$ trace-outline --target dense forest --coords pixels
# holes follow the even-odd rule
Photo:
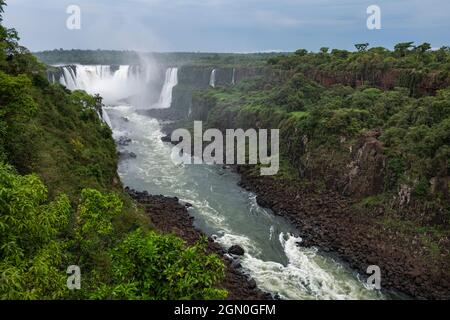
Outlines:
[[[51,84],[47,81],[46,66],[41,63],[25,48],[19,45],[17,31],[0,26],[0,279],[0,299],[218,299],[227,297],[227,292],[214,286],[224,277],[224,265],[218,256],[205,254],[205,240],[189,248],[179,237],[158,234],[144,213],[124,192],[116,172],[118,157],[110,128],[100,120],[97,114],[101,108],[101,99],[90,96],[81,91],[71,92],[59,84]],[[70,291],[66,284],[67,278],[66,269],[72,265],[80,266],[82,274],[82,290]],[[0,0],[0,23],[5,5],[5,1]]]
[[[250,54],[220,53],[201,53],[177,52],[169,53],[124,51],[106,50],[70,50],[56,49],[51,51],[37,52],[33,54],[40,60],[50,65],[67,64],[104,65],[139,64],[146,60],[156,61],[158,63],[164,65],[179,66],[188,64],[190,65],[205,66],[213,64],[217,66],[224,66],[239,65],[244,66],[248,65],[255,66],[255,65],[264,66],[268,59],[280,56],[280,53],[256,53]]]
[[[203,112],[203,120],[207,120],[210,127],[242,126],[249,127],[256,124],[260,127],[281,128],[282,157],[288,178],[312,177],[316,180],[321,179],[326,184],[335,184],[342,192],[358,196],[372,206],[392,204],[391,200],[398,195],[400,189],[408,190],[408,203],[420,207],[420,225],[431,227],[448,235],[450,223],[449,183],[450,133],[450,49],[445,47],[431,52],[429,43],[415,47],[410,43],[401,43],[392,51],[382,48],[364,49],[356,52],[322,49],[320,53],[309,53],[304,50],[297,51],[295,55],[283,56],[269,59],[270,70],[263,76],[231,86],[199,91],[194,96],[194,106],[206,108],[208,112]],[[383,159],[382,168],[373,168],[372,177],[364,176],[365,181],[356,188],[350,186],[350,176],[339,177],[338,181],[326,181],[340,176],[335,168],[343,168],[355,158],[361,139],[373,136],[380,148],[374,151]],[[233,119],[228,123],[224,123],[223,119]],[[378,165],[372,162],[368,167]],[[352,182],[357,183],[357,175]]]

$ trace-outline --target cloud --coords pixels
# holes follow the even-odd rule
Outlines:
[[[268,48],[279,48],[284,51],[297,49],[301,46],[311,50],[325,46],[329,47],[350,48],[357,42],[370,41],[374,45],[392,46],[396,41],[413,40],[417,42],[426,40],[436,47],[450,43],[450,36],[445,31],[450,28],[450,22],[447,17],[450,9],[450,0],[430,0],[426,2],[417,0],[377,0],[377,5],[381,6],[383,30],[370,32],[366,27],[366,9],[374,0],[165,0],[10,0],[5,19],[5,24],[15,26],[21,34],[24,44],[35,50],[58,48],[101,48],[191,51],[262,51]],[[66,9],[69,4],[78,4],[82,10],[82,31],[70,32],[65,27]]]

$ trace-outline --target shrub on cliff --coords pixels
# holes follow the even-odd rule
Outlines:
[[[226,291],[214,288],[214,284],[224,278],[224,266],[219,257],[215,255],[205,256],[205,246],[207,242],[202,242],[192,247],[187,247],[181,239],[170,235],[162,236],[152,232],[146,233],[141,230],[137,230],[128,235],[120,244],[109,252],[112,264],[112,271],[110,283],[102,287],[91,295],[92,298],[111,299],[124,299],[124,298],[160,300],[186,299],[224,299],[227,295]]]
[[[140,229],[122,234],[115,227],[114,219],[124,214],[123,202],[114,194],[104,194],[92,189],[83,190],[78,208],[74,211],[67,196],[61,195],[54,200],[48,200],[46,187],[36,175],[21,176],[14,172],[11,166],[0,164],[0,249],[2,277],[0,279],[0,299],[59,299],[63,298],[122,299],[221,299],[227,297],[227,292],[213,287],[224,277],[224,266],[218,255],[205,255],[205,243],[200,243],[192,247],[186,246],[182,240],[174,236],[166,236]],[[80,292],[71,292],[66,285],[66,270],[69,265],[78,265],[82,272],[82,287]],[[70,228],[72,220],[75,228]]]

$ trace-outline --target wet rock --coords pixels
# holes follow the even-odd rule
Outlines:
[[[231,264],[231,267],[235,269],[240,269],[242,266],[240,262],[238,261],[240,260],[233,260]]]
[[[251,289],[255,289],[257,286],[256,281],[253,279],[249,279],[248,284],[249,282],[249,288]]]
[[[228,253],[231,254],[239,256],[243,256],[245,252],[245,250],[240,246],[238,245],[234,245],[228,249]]]
[[[127,151],[119,151],[118,154],[121,159],[133,159],[137,158],[137,155],[135,153]]]
[[[167,142],[169,143],[173,141],[171,141],[171,137],[172,136],[169,135],[161,137],[161,141],[163,142]]]
[[[133,141],[129,138],[124,136],[122,136],[117,140],[117,144],[120,146],[127,146]]]
[[[321,191],[314,185],[293,185],[266,177],[255,177],[247,167],[238,167],[241,177],[240,187],[247,187],[256,194],[258,204],[271,209],[290,220],[302,233],[302,246],[309,247],[317,247],[327,254],[337,258],[347,264],[361,274],[365,274],[369,265],[377,265],[381,267],[383,278],[382,286],[386,291],[394,290],[415,298],[440,299],[449,299],[450,276],[440,270],[449,270],[448,263],[441,260],[428,264],[424,262],[427,255],[427,249],[411,239],[406,239],[404,234],[389,229],[378,225],[378,219],[370,216],[358,214],[354,209],[354,198],[344,197],[340,193],[328,191],[333,187],[326,187],[327,192]],[[404,193],[403,202],[407,204],[409,191]],[[365,168],[362,161],[360,168]],[[397,195],[397,202],[402,198]]]

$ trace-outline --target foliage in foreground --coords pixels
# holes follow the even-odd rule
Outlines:
[[[118,234],[114,227],[113,219],[122,214],[123,204],[115,194],[104,194],[92,189],[86,189],[82,191],[80,203],[75,211],[71,206],[67,196],[61,195],[51,202],[47,197],[47,191],[41,180],[35,175],[20,176],[9,166],[0,163],[0,252],[1,262],[0,299],[52,299],[75,298],[108,299],[224,299],[228,293],[213,286],[224,277],[224,266],[218,255],[205,255],[205,241],[188,248],[181,239],[171,235],[161,235],[154,232],[138,229],[122,235]],[[82,290],[78,292],[69,291],[66,285],[67,276],[64,271],[70,265],[79,265],[82,272]]]
[[[215,289],[216,284],[224,277],[224,265],[218,256],[206,254],[203,242],[188,248],[180,238],[149,231],[152,225],[122,190],[117,175],[117,154],[111,131],[96,115],[102,102],[80,91],[70,92],[58,84],[49,84],[44,67],[24,48],[19,46],[17,32],[13,29],[6,29],[0,24],[0,299],[221,299],[226,297],[227,291]],[[67,288],[67,267],[77,264],[81,269],[81,290],[71,291]],[[5,3],[0,0],[0,23]]]

